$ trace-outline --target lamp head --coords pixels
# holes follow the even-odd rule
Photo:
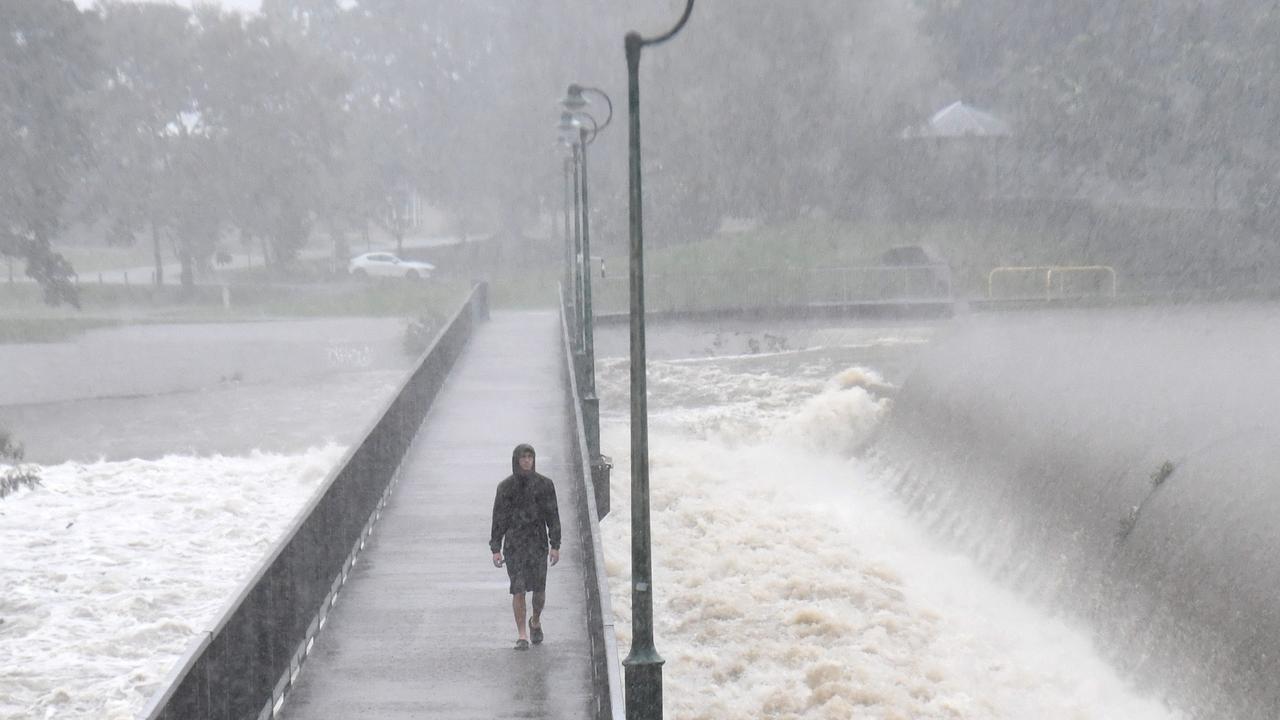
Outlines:
[[[581,126],[581,122],[569,111],[563,111],[556,127],[560,133],[560,142],[571,146],[579,142],[579,130]]]
[[[574,112],[582,110],[586,106],[587,100],[582,96],[583,87],[575,83],[569,85],[566,96],[561,101],[562,106],[569,112]]]

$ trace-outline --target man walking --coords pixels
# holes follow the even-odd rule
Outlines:
[[[518,632],[515,650],[528,650],[530,643],[540,644],[544,636],[540,617],[545,604],[545,586],[548,563],[553,566],[558,562],[561,532],[555,488],[551,480],[535,471],[536,457],[533,447],[521,443],[514,449],[512,457],[512,474],[498,484],[493,508],[490,546],[494,567],[506,567],[509,578],[514,617]],[[526,593],[532,593],[532,612],[526,624]]]

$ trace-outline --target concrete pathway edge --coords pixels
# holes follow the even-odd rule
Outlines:
[[[603,720],[622,720],[625,715],[622,679],[607,572],[605,567],[594,484],[591,476],[584,424],[576,375],[572,369],[572,359],[567,326],[562,308],[561,314],[562,369],[569,390],[567,418],[571,424],[570,433],[575,451],[573,460],[574,474],[581,480],[583,501],[575,509],[579,514],[580,541],[584,548],[590,548],[591,559],[584,574],[584,587],[588,612],[588,629],[592,647],[592,667],[597,717]]]

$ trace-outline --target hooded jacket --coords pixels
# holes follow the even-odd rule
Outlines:
[[[505,546],[507,554],[545,552],[549,546],[558,550],[561,542],[561,528],[554,484],[550,479],[536,472],[536,453],[534,459],[534,468],[526,473],[519,468],[519,457],[523,452],[535,453],[531,445],[521,444],[514,449],[512,455],[512,474],[499,483],[495,496],[490,541],[491,553],[501,552]]]

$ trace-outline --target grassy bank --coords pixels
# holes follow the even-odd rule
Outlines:
[[[132,245],[121,247],[110,247],[98,244],[90,245],[76,245],[58,244],[53,248],[65,257],[82,277],[86,279],[93,276],[98,272],[127,268],[141,268],[154,266],[154,249],[149,240],[140,240]],[[162,256],[165,262],[171,262],[169,247],[162,247]]]
[[[1021,246],[1025,233],[1009,226],[988,222],[849,222],[833,220],[804,220],[783,224],[763,226],[744,232],[716,235],[698,243],[646,249],[646,272],[649,307],[717,307],[742,303],[745,298],[781,302],[804,295],[805,284],[843,282],[834,274],[827,276],[801,271],[878,265],[878,256],[890,247],[902,245],[926,245],[950,263],[957,295],[985,292],[986,275],[994,266],[1027,259],[1014,250]],[[598,264],[594,269],[594,289],[600,311],[620,311],[626,308],[628,258],[622,255],[606,255],[606,273],[602,278]],[[1043,263],[1067,264],[1067,260],[1045,257]],[[1037,244],[1050,244],[1038,238]]]
[[[879,255],[892,246],[925,245],[949,263],[957,297],[985,298],[990,271],[1003,266],[1106,266],[1114,269],[1119,293],[1152,297],[1269,297],[1275,294],[1280,263],[1280,252],[1274,242],[1245,234],[1231,218],[1148,208],[1072,208],[1013,208],[946,218],[874,221],[802,220],[717,236],[686,245],[646,248],[646,277],[651,309],[666,298],[672,305],[716,307],[741,303],[744,298],[778,299],[803,294],[803,284],[821,282],[821,273],[790,272],[786,269],[842,268],[877,265]],[[595,287],[599,309],[617,311],[626,308],[627,259],[621,247],[612,247],[606,258],[608,276],[602,279],[596,266]],[[1080,283],[1106,284],[1108,274],[1077,275]]]
[[[65,341],[88,330],[122,324],[118,321],[105,318],[40,318],[0,317],[0,344],[58,342]]]
[[[880,254],[891,247],[903,245],[925,245],[935,250],[952,265],[957,287],[974,288],[985,282],[986,274],[993,266],[1015,262],[1073,264],[1081,261],[1046,251],[1034,259],[1026,248],[1054,246],[1046,236],[1028,237],[1028,231],[1007,223],[962,220],[893,222],[853,222],[830,220],[802,220],[786,224],[763,226],[741,233],[718,235],[698,243],[649,251],[647,272],[656,274],[697,272],[700,268],[724,268],[730,272],[757,269],[845,267],[875,265]],[[625,258],[609,258],[609,266],[618,261],[620,272],[625,271]]]
[[[236,284],[226,287],[203,285],[187,290],[174,286],[81,285],[81,309],[47,306],[42,302],[38,286],[28,283],[7,284],[0,288],[0,342],[55,342],[96,327],[135,323],[236,322],[288,318],[358,316],[426,318],[437,326],[465,297],[470,285],[458,281],[434,280],[415,284],[403,281],[341,282],[306,284]]]

